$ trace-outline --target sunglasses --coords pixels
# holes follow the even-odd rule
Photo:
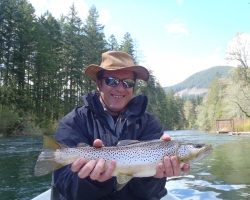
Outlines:
[[[120,81],[122,81],[122,83],[125,89],[126,88],[130,88],[135,86],[135,80],[128,78],[121,80],[115,77],[103,77],[101,78],[105,78],[105,82],[108,86],[115,87],[119,85]]]

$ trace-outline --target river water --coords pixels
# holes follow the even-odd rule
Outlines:
[[[182,139],[193,140],[213,145],[214,152],[205,159],[193,165],[190,172],[186,173],[181,177],[170,179],[165,186],[170,190],[171,193],[184,200],[217,200],[221,199],[226,200],[233,200],[250,199],[250,137],[235,137],[226,135],[207,133],[199,131],[171,131],[166,133],[171,135],[172,139]]]
[[[207,158],[193,165],[190,172],[184,174],[180,177],[172,178],[167,181],[166,186],[171,193],[184,200],[193,200],[230,199],[235,200],[246,199],[250,199],[250,137],[235,137],[212,133],[207,133],[199,131],[165,131],[174,139],[182,139],[202,142],[213,145],[214,152]],[[34,167],[36,160],[42,149],[42,136],[27,136],[23,137],[4,137],[0,138],[0,200],[29,200],[50,188],[51,178],[51,174],[41,177],[34,177]]]

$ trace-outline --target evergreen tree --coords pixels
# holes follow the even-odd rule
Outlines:
[[[191,100],[187,100],[184,104],[185,119],[186,119],[187,124],[186,128],[188,128],[189,129],[194,127],[195,119],[196,119],[195,112],[195,107]]]
[[[136,61],[134,54],[134,50],[135,52],[134,48],[133,39],[132,39],[130,34],[127,32],[126,32],[121,43],[120,47],[120,51],[121,51],[125,52],[129,54],[133,57],[134,61]]]
[[[178,96],[175,96],[174,92],[173,90],[169,90],[171,91],[166,95],[167,101],[167,113],[168,111],[167,121],[166,123],[167,129],[173,130],[174,129],[182,129],[185,127],[186,123],[186,121],[184,109],[184,99]]]
[[[175,125],[175,129],[181,129],[185,128],[187,122],[186,121],[184,109],[184,99],[179,96],[176,96],[175,99],[175,113],[176,115],[174,119]]]
[[[114,35],[112,34],[108,40],[108,50],[111,51],[118,51],[119,50],[119,46],[117,41]]]
[[[37,46],[34,58],[34,65],[32,73],[31,81],[33,82],[33,89],[32,91],[37,115],[40,122],[44,120],[46,121],[56,119],[58,120],[60,113],[60,108],[62,104],[61,97],[61,93],[62,85],[61,87],[60,66],[61,61],[60,59],[62,50],[60,25],[58,22],[50,13],[47,12],[39,18],[38,23],[38,33]]]
[[[197,107],[197,119],[196,123],[200,130],[211,130],[215,128],[215,124],[216,120],[223,118],[225,115],[225,111],[224,113],[225,108],[224,99],[226,95],[225,92],[225,87],[227,86],[227,82],[224,81],[224,79],[215,78],[215,79],[209,86],[208,91],[203,101],[202,105]]]
[[[140,63],[141,55],[138,48],[138,43],[132,40],[131,35],[127,32],[124,36],[120,46],[114,35],[111,35],[107,43],[103,30],[104,26],[98,23],[99,15],[94,5],[90,8],[88,16],[84,24],[78,16],[74,4],[70,8],[68,15],[63,17],[58,21],[48,12],[36,18],[34,13],[34,9],[30,3],[26,0],[0,0],[0,101],[2,114],[9,110],[8,117],[12,115],[12,110],[15,110],[16,115],[13,119],[12,127],[7,131],[9,135],[15,130],[28,132],[26,128],[30,122],[35,122],[44,128],[48,125],[52,124],[54,120],[58,120],[76,106],[82,104],[81,97],[86,92],[96,89],[95,83],[87,76],[84,73],[85,68],[90,64],[97,64],[101,63],[101,54],[109,50],[118,50],[126,52],[132,56],[136,64]],[[170,129],[182,128],[185,123],[183,107],[184,101],[180,98],[171,93],[167,96],[157,80],[150,70],[150,78],[148,82],[137,80],[135,94],[143,94],[148,96],[148,105],[147,110],[156,116],[165,128]]]
[[[0,67],[1,85],[4,86],[9,86],[11,78],[12,78],[11,69],[13,54],[13,48],[15,40],[15,36],[14,32],[16,28],[16,22],[15,24],[16,18],[17,9],[17,4],[16,0],[12,0],[8,1],[4,0],[0,0],[0,14],[1,12],[0,19]]]
[[[137,83],[135,89],[135,95],[143,94],[144,95],[148,97],[148,102],[147,111],[155,115],[162,125],[165,126],[166,120],[166,114],[167,116],[166,107],[166,95],[164,90],[154,76],[153,77],[152,71],[149,70],[150,74],[150,78],[149,78],[148,82],[140,81],[142,80],[137,80]]]
[[[67,113],[79,104],[80,100],[79,91],[81,91],[81,84],[83,80],[83,58],[84,60],[83,53],[83,23],[77,15],[74,4],[70,8],[68,15],[62,18],[63,22],[62,30],[63,40],[63,47],[62,70],[61,70],[63,90],[64,111],[65,115]]]
[[[103,61],[101,57],[102,53],[108,51],[107,44],[104,33],[103,34],[104,26],[98,23],[99,14],[98,13],[95,6],[92,6],[89,11],[89,13],[84,26],[83,46],[84,62],[84,70],[90,64],[99,64]],[[95,84],[88,76],[84,74],[84,78],[82,92],[83,93],[96,89],[96,85]]]
[[[11,0],[12,1],[1,1],[1,10],[3,11],[1,17],[1,36],[0,36],[2,45],[1,50],[1,77],[3,81],[3,85],[13,92],[15,95],[7,102],[11,103],[10,101],[14,100],[17,107],[26,111],[30,110],[31,106],[29,90],[29,75],[30,69],[32,65],[32,59],[35,48],[36,34],[35,36],[36,26],[36,21],[34,13],[34,9],[31,4],[24,0],[19,0],[15,1]],[[7,94],[4,94],[5,98],[8,98]],[[2,90],[6,92],[6,89]]]
[[[16,85],[11,83],[16,81],[14,80],[13,79],[13,75],[12,71],[13,65],[13,60],[14,54],[13,52],[16,35],[15,32],[17,24],[16,23],[16,15],[18,8],[17,1],[15,0],[6,1],[4,0],[0,0],[0,56],[0,98],[2,109],[5,107],[13,106],[16,104],[14,91],[16,90],[15,86]]]
[[[175,115],[175,105],[174,107],[175,101],[174,92],[175,91],[171,90],[170,91],[166,96],[167,104],[167,108],[168,114],[166,122],[166,126],[168,130],[174,129],[174,123],[175,119],[174,121]]]
[[[138,40],[135,39],[133,42],[134,50],[134,60],[135,64],[138,64],[145,61],[143,59],[144,57],[143,52],[141,51],[139,47],[139,43]]]

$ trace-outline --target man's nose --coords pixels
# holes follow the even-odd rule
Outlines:
[[[124,90],[125,89],[122,82],[123,81],[119,81],[119,83],[116,87],[117,90]]]

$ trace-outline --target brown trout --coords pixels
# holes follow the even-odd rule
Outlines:
[[[44,140],[43,151],[39,156],[35,166],[34,176],[40,176],[45,175],[64,166],[72,163],[81,157],[85,158],[87,162],[91,160],[97,160],[101,158],[106,159],[105,169],[112,160],[116,160],[116,167],[112,175],[117,177],[118,186],[118,190],[122,188],[132,177],[146,177],[155,176],[157,165],[162,162],[164,156],[176,156],[181,164],[187,163],[191,164],[203,159],[212,153],[213,150],[211,145],[202,144],[188,141],[176,140],[167,141],[159,140],[144,141],[130,140],[124,140],[119,142],[116,146],[96,148],[83,143],[80,143],[76,148],[70,148],[57,142],[50,137],[44,136]]]

